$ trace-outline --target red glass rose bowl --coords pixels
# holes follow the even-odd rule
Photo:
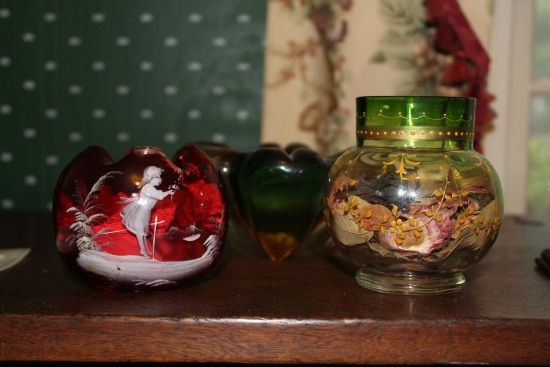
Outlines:
[[[189,286],[207,275],[219,260],[225,239],[227,224],[226,206],[223,183],[219,170],[207,155],[196,146],[189,146],[179,151],[172,162],[157,148],[142,146],[130,148],[121,160],[115,162],[102,147],[92,146],[83,151],[70,162],[59,177],[54,196],[54,220],[57,249],[64,263],[91,286],[111,290],[144,291]]]

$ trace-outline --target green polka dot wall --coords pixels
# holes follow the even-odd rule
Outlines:
[[[56,180],[60,172],[71,159],[89,145],[103,146],[116,161],[133,145],[148,145],[158,147],[170,158],[183,144],[208,141],[227,144],[239,150],[251,149],[259,144],[262,102],[266,1],[253,0],[0,0],[0,210],[50,210]]]

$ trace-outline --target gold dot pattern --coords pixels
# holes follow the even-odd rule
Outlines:
[[[356,129],[356,136],[365,139],[444,139],[461,140],[470,141],[474,139],[474,132],[466,128],[428,127],[397,127],[393,128],[389,127],[364,127]]]

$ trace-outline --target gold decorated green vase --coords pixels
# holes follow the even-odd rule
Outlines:
[[[499,178],[489,161],[473,149],[475,114],[475,99],[458,97],[419,97],[397,96],[393,97],[357,97],[356,133],[357,146],[346,151],[337,159],[329,173],[325,212],[325,218],[333,240],[339,250],[359,267],[356,277],[357,283],[366,288],[385,293],[436,294],[460,291],[465,284],[464,272],[484,256],[496,240],[503,215],[503,198]]]

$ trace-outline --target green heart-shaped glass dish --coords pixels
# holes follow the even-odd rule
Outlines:
[[[326,179],[331,162],[303,144],[290,144],[283,148],[276,144],[264,144],[251,151],[245,152],[238,152],[225,145],[208,144],[198,144],[217,164],[225,179],[231,211],[227,242],[229,246],[244,254],[253,254],[260,248],[272,261],[279,261],[298,254],[316,255],[333,248],[323,217],[323,203],[326,185]]]

